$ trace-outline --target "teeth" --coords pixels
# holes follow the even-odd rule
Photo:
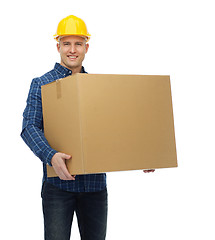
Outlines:
[[[69,56],[69,58],[74,59],[77,57],[75,56]]]

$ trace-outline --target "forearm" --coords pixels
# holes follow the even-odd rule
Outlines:
[[[44,135],[43,130],[42,106],[41,95],[41,84],[40,79],[35,78],[32,81],[29,93],[28,95],[27,104],[23,114],[23,120],[21,136],[25,142],[34,153],[37,157],[39,157],[43,163],[51,165],[51,160],[53,156],[57,151],[51,148],[47,140]]]
[[[28,146],[34,153],[43,163],[48,164],[51,166],[51,160],[54,154],[58,152],[57,151],[51,148],[48,142],[45,137],[43,132],[37,127],[33,125],[27,125],[23,130],[21,134],[21,136],[24,141]]]

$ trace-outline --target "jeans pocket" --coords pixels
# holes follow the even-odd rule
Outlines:
[[[45,181],[42,188],[42,198],[47,200],[50,199],[50,200],[53,199],[59,199],[64,197],[67,196],[68,192],[65,191],[57,187],[52,184],[47,182],[48,181]]]

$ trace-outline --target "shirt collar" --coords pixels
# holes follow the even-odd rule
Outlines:
[[[55,70],[60,73],[63,77],[68,77],[66,76],[72,75],[72,70],[69,69],[65,67],[58,63],[56,63],[54,67]],[[82,65],[81,73],[87,73]]]

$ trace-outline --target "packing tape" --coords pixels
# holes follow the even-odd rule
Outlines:
[[[61,93],[61,81],[60,80],[62,79],[58,79],[57,81],[56,79],[56,89],[57,95],[57,99],[61,98],[62,94]]]

